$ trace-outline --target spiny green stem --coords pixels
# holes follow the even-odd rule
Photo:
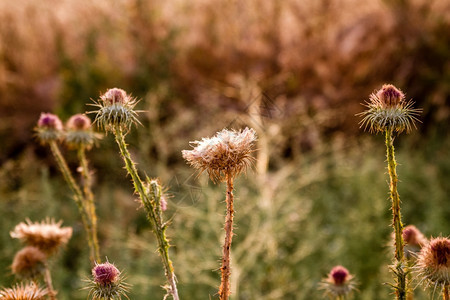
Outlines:
[[[233,192],[233,177],[228,174],[226,176],[227,187],[226,196],[227,209],[224,230],[225,228],[225,239],[223,247],[223,254],[221,272],[221,284],[219,290],[219,298],[222,300],[226,300],[229,298],[230,290],[230,278],[231,272],[230,255],[231,247],[233,232],[233,222],[234,212],[233,203],[234,199]]]
[[[93,239],[92,232],[92,226],[88,211],[84,203],[84,196],[80,188],[75,181],[61,152],[56,142],[57,141],[50,141],[50,147],[52,152],[55,158],[61,172],[65,180],[68,184],[73,193],[73,197],[81,215],[82,221],[87,235],[88,243],[90,251],[90,259],[93,265],[95,261],[95,252]]]
[[[80,163],[81,170],[81,174],[83,178],[83,184],[84,202],[87,206],[87,212],[89,216],[91,223],[91,232],[94,254],[95,261],[100,264],[100,256],[98,239],[97,226],[97,220],[95,204],[94,199],[94,195],[92,191],[92,177],[89,168],[84,146],[80,146],[78,149],[78,156]]]
[[[396,270],[395,274],[397,275],[396,290],[397,299],[402,300],[406,300],[406,274],[403,263],[404,259],[404,246],[402,234],[403,226],[401,219],[400,204],[400,199],[397,188],[398,179],[396,169],[397,164],[395,158],[393,142],[393,132],[392,128],[388,128],[385,133],[387,151],[388,171],[390,179],[390,197],[392,202],[393,224],[395,240],[395,248]]]
[[[152,229],[157,238],[158,244],[158,250],[161,256],[165,270],[165,274],[170,286],[169,294],[171,294],[174,300],[179,300],[179,298],[176,283],[176,279],[172,263],[169,257],[169,248],[170,246],[165,233],[166,226],[161,221],[156,214],[157,210],[155,206],[155,201],[151,201],[148,194],[146,192],[144,184],[139,176],[136,165],[132,159],[127,147],[124,134],[121,127],[115,124],[114,131],[115,138],[120,150],[121,155],[125,163],[126,169],[132,178],[133,183],[135,190],[139,195],[147,212],[147,216],[152,226]]]

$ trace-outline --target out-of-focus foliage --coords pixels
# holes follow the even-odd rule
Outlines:
[[[98,0],[33,1],[18,0],[0,2],[0,207],[3,216],[0,220],[0,285],[9,285],[14,279],[8,268],[20,245],[9,237],[9,231],[27,217],[34,221],[50,216],[74,227],[74,235],[68,246],[53,263],[55,282],[61,299],[86,299],[82,279],[89,276],[88,254],[84,246],[84,233],[68,189],[61,178],[48,150],[33,140],[32,129],[42,111],[53,111],[66,121],[70,115],[88,110],[86,104],[110,87],[123,88],[142,100],[136,108],[146,111],[139,116],[143,124],[127,136],[132,153],[148,176],[159,176],[171,195],[167,214],[173,218],[168,234],[172,238],[174,266],[179,280],[180,297],[184,299],[204,299],[216,293],[222,233],[222,216],[225,212],[223,189],[195,176],[182,160],[180,150],[189,148],[188,141],[212,135],[223,127],[253,126],[259,135],[257,162],[247,178],[240,178],[236,184],[236,232],[232,253],[233,299],[321,299],[316,285],[334,264],[344,264],[360,283],[358,299],[391,299],[389,288],[383,284],[391,279],[386,266],[391,262],[390,215],[385,171],[383,137],[362,135],[355,114],[364,108],[359,104],[385,82],[397,85],[424,110],[419,130],[396,139],[404,224],[414,224],[428,236],[450,233],[450,207],[448,203],[450,170],[448,125],[450,108],[450,0],[293,1],[184,1]],[[95,172],[102,255],[124,270],[132,286],[131,299],[162,298],[163,276],[154,240],[144,214],[138,207],[112,139],[108,136],[88,154]],[[66,150],[71,169],[76,170],[76,154]],[[416,299],[428,299],[425,294],[418,294]]]

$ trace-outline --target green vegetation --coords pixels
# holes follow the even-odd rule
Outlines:
[[[344,265],[355,278],[357,289],[355,300],[394,299],[390,285],[394,283],[388,267],[393,261],[392,217],[383,133],[372,137],[359,128],[361,105],[375,89],[389,82],[407,92],[406,99],[416,101],[414,108],[423,108],[418,129],[395,140],[395,155],[403,226],[414,224],[427,238],[450,235],[450,207],[448,203],[450,170],[449,148],[450,42],[447,1],[369,1],[343,0],[338,8],[328,1],[250,1],[238,9],[228,1],[205,1],[204,5],[167,1],[97,1],[90,3],[19,0],[19,4],[0,3],[0,50],[0,213],[0,287],[9,287],[18,281],[11,272],[12,259],[22,245],[8,234],[23,220],[39,221],[48,216],[74,229],[71,240],[49,263],[58,300],[87,299],[86,281],[92,276],[85,230],[72,194],[47,146],[41,146],[32,133],[42,111],[55,113],[65,121],[72,115],[94,109],[85,105],[111,87],[123,88],[137,98],[138,121],[142,123],[127,134],[128,151],[143,176],[159,179],[168,198],[164,219],[171,221],[167,231],[180,299],[216,299],[220,281],[220,258],[224,237],[225,185],[208,183],[207,175],[195,175],[180,154],[193,141],[213,134],[222,129],[255,128],[257,137],[254,169],[234,180],[234,234],[231,255],[231,300],[323,299],[319,284],[333,266]],[[102,261],[109,259],[124,275],[130,299],[163,299],[165,279],[155,236],[121,159],[113,136],[110,132],[85,154],[92,172],[92,191],[95,198],[99,247]],[[59,145],[77,183],[87,174],[79,174],[77,151]],[[432,292],[416,288],[414,300],[431,299]]]

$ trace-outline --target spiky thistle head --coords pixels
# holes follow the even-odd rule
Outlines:
[[[403,229],[402,234],[403,239],[405,244],[404,247],[404,253],[407,259],[411,259],[415,257],[417,253],[419,253],[423,246],[424,246],[428,243],[428,239],[424,236],[416,226],[412,225],[408,225]]]
[[[40,117],[38,121],[37,125],[34,130],[39,141],[43,144],[48,143],[52,141],[56,141],[60,140],[63,135],[63,125],[59,117],[53,114],[49,113],[41,113]]]
[[[224,129],[211,138],[204,138],[200,141],[190,142],[194,149],[192,150],[182,150],[182,157],[192,166],[202,172],[206,171],[213,182],[225,181],[227,176],[235,177],[247,169],[253,159],[251,155],[257,137],[254,129],[245,128],[244,130],[237,131]]]
[[[382,132],[389,130],[400,133],[404,131],[408,133],[414,128],[416,128],[415,121],[420,122],[418,118],[422,110],[412,108],[414,101],[405,101],[405,94],[400,90],[391,84],[384,84],[380,90],[370,95],[369,101],[364,104],[367,110],[357,115],[364,117],[360,122],[361,126],[370,131],[368,132]]]
[[[16,238],[19,239],[28,245],[37,247],[47,255],[51,255],[68,242],[72,235],[72,227],[61,227],[62,221],[56,222],[51,219],[47,219],[44,221],[34,223],[26,219],[26,223],[22,222],[18,224],[10,234],[12,238]]]
[[[350,274],[348,270],[344,267],[339,265],[332,268],[327,277],[322,280],[320,284],[319,288],[325,291],[325,294],[331,298],[334,298],[348,295],[352,293],[356,289],[355,285],[354,276]]]
[[[90,289],[90,295],[94,300],[99,299],[119,299],[123,296],[128,299],[126,294],[128,290],[129,285],[123,282],[123,278],[121,277],[121,273],[117,267],[113,264],[106,262],[107,263],[96,264],[92,270],[92,274],[93,278],[90,282],[90,286],[86,287]]]
[[[41,300],[45,299],[46,295],[48,294],[47,289],[43,289],[37,286],[35,283],[31,282],[26,284],[22,283],[18,284],[11,288],[3,288],[0,292],[0,300]]]
[[[138,102],[136,99],[127,94],[124,90],[117,88],[113,88],[108,90],[96,101],[92,105],[99,108],[98,110],[90,112],[96,114],[95,121],[99,127],[103,128],[107,131],[113,131],[116,126],[117,126],[123,130],[128,131],[133,124],[141,123],[137,118],[138,112],[134,108]]]
[[[450,238],[439,237],[430,240],[428,244],[422,248],[418,257],[416,267],[418,279],[427,286],[443,287],[450,284]]]
[[[11,268],[13,273],[21,278],[32,279],[43,273],[45,266],[46,260],[46,256],[39,248],[32,246],[26,246],[26,247],[17,252],[13,260]]]
[[[101,136],[101,135],[97,133],[92,130],[91,121],[86,115],[82,114],[77,114],[70,117],[66,123],[65,130],[66,128],[64,140],[67,145],[72,148],[87,147],[85,148],[90,149],[93,145]]]

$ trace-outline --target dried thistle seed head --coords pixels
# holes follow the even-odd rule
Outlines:
[[[77,114],[71,117],[70,117],[66,124],[66,131],[64,140],[67,145],[71,148],[85,147],[89,149],[93,146],[96,141],[101,138],[101,135],[93,131],[92,128],[90,119],[86,116],[82,114]]]
[[[442,286],[450,285],[450,239],[442,237],[432,239],[427,245],[422,248],[418,257],[416,267],[418,272],[418,276],[426,286]]]
[[[26,284],[21,283],[11,288],[5,288],[0,291],[0,300],[44,300],[48,292],[46,289],[42,289],[38,287],[35,283],[31,282]]]
[[[13,273],[18,276],[22,278],[32,279],[43,273],[44,269],[44,265],[46,261],[46,256],[39,248],[32,246],[28,246],[17,252],[13,260],[11,268]]]
[[[345,267],[339,265],[332,268],[332,269],[326,278],[321,281],[319,288],[325,291],[326,295],[332,298],[349,295],[353,291],[355,290],[355,285],[354,278]]]
[[[26,223],[22,222],[16,226],[14,230],[10,234],[12,238],[17,238],[19,239],[28,245],[37,247],[47,255],[53,254],[55,252],[62,246],[68,242],[72,235],[72,227],[61,227],[62,221],[56,223],[54,220],[46,219],[45,221],[33,223],[27,219]]]
[[[121,273],[117,267],[113,264],[107,262],[100,264],[96,264],[92,271],[93,279],[87,288],[91,289],[89,294],[92,296],[92,299],[119,299],[123,296],[128,299],[126,294],[128,290],[129,285],[123,282],[123,278],[121,277]]]
[[[368,132],[382,132],[389,130],[400,133],[404,131],[408,133],[417,126],[415,124],[416,121],[420,122],[418,118],[422,110],[412,108],[414,102],[405,100],[405,96],[403,92],[390,84],[386,84],[378,91],[370,95],[369,101],[364,104],[367,110],[356,115],[362,116],[363,118],[360,122],[361,126],[370,131]]]
[[[36,127],[35,128],[36,135],[40,142],[43,144],[53,141],[57,141],[62,137],[63,133],[63,126],[61,121],[58,116],[50,113],[41,113],[41,114]]]
[[[96,113],[95,122],[101,127],[108,131],[112,131],[117,126],[124,130],[129,130],[132,124],[140,123],[136,116],[138,112],[134,110],[134,106],[139,102],[134,98],[127,94],[123,89],[114,88],[107,91],[107,92],[100,96],[100,99],[94,102],[93,106],[98,107],[98,110],[89,113]]]
[[[427,238],[413,225],[408,225],[403,229],[402,236],[405,243],[404,248],[404,253],[407,259],[415,258],[415,254],[420,252],[421,248],[427,244],[428,242]]]
[[[253,159],[252,155],[254,144],[257,138],[255,130],[246,128],[244,130],[238,131],[224,129],[211,138],[204,138],[200,141],[190,142],[194,146],[194,150],[183,150],[182,153],[184,159],[192,166],[201,172],[206,171],[213,182],[225,181],[227,176],[235,177],[247,169]]]

